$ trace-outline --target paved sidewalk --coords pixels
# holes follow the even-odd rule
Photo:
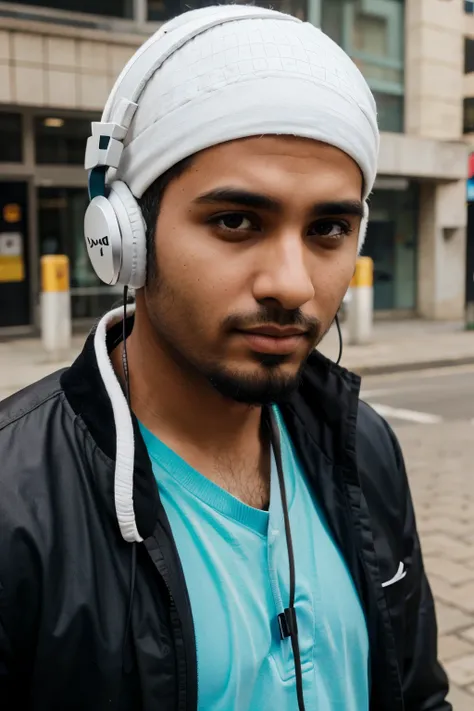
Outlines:
[[[365,346],[344,346],[342,365],[363,375],[421,369],[459,364],[474,363],[474,331],[465,331],[462,323],[442,322],[430,322],[419,320],[406,320],[404,321],[384,321],[375,323],[372,343]],[[336,358],[338,353],[338,341],[336,331],[333,327],[321,345],[321,351],[331,358]],[[347,333],[343,326],[344,344],[348,343]]]
[[[40,339],[34,338],[24,338],[0,342],[0,400],[31,383],[44,377],[55,370],[68,366],[75,358],[80,351],[86,335],[73,337],[71,350],[55,358],[48,357],[42,348]]]
[[[437,425],[420,426],[404,425],[396,428],[405,458],[413,496],[426,568],[435,597],[439,631],[439,649],[440,657],[449,675],[452,686],[450,699],[455,711],[474,711],[474,468],[474,429],[470,422],[450,422]]]

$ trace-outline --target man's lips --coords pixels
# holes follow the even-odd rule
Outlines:
[[[302,340],[307,336],[307,331],[301,328],[290,326],[283,327],[270,325],[264,325],[253,328],[237,330],[246,340],[252,351],[259,353],[273,354],[278,355],[289,355],[297,350],[301,345]]]
[[[283,338],[295,336],[301,336],[305,335],[307,331],[304,329],[292,326],[263,325],[252,328],[243,330],[242,333],[253,335],[261,335],[276,338]]]

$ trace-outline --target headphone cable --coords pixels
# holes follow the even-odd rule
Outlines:
[[[130,381],[128,362],[127,347],[126,343],[127,335],[127,329],[126,325],[127,315],[128,290],[128,286],[124,286],[123,297],[123,310],[122,333],[123,346],[122,355],[122,363],[125,385],[125,394],[129,408],[131,408]]]
[[[269,415],[270,435],[275,457],[283,513],[289,565],[289,604],[284,614],[286,623],[291,641],[295,666],[296,687],[298,704],[298,711],[306,711],[304,700],[302,669],[298,635],[296,611],[294,606],[295,600],[295,563],[287,496],[282,463],[281,446],[279,430],[271,406],[268,410]],[[127,648],[127,640],[130,632],[136,573],[136,544],[132,544],[131,568],[130,573],[130,591],[128,616],[125,633],[124,647],[125,671],[129,671],[131,666],[130,652]],[[123,342],[122,361],[125,384],[126,396],[129,407],[131,407],[130,382],[126,344],[126,326],[128,289],[125,285],[123,299],[124,304],[123,325]]]
[[[343,341],[342,332],[340,324],[339,316],[340,315],[336,314],[335,319],[335,321],[337,329],[339,341],[339,350],[338,357],[335,365],[339,365],[341,361],[343,353]]]
[[[268,410],[271,442],[274,452],[275,460],[277,469],[280,493],[284,518],[285,532],[289,564],[289,606],[283,613],[283,623],[286,628],[285,636],[290,636],[294,658],[298,711],[305,711],[302,669],[298,635],[296,611],[294,606],[295,598],[295,563],[287,496],[282,461],[280,434],[273,411],[270,406]],[[279,614],[279,622],[282,616]]]

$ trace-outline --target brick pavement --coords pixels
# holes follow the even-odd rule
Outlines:
[[[404,425],[396,427],[405,457],[413,494],[426,569],[434,592],[438,619],[440,656],[452,683],[451,700],[455,711],[473,711],[474,706],[474,432],[472,424],[465,422],[452,422],[418,427]]]

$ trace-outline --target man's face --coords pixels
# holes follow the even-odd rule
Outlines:
[[[145,309],[158,342],[190,377],[203,377],[228,398],[247,403],[264,403],[281,399],[294,389],[308,355],[330,327],[353,275],[361,216],[362,175],[354,161],[338,149],[307,139],[268,136],[229,142],[198,153],[187,170],[168,185],[163,197],[156,230],[156,278],[144,290]]]

